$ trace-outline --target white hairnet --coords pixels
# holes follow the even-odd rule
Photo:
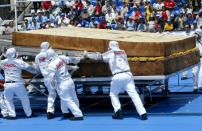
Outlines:
[[[16,49],[14,48],[9,48],[6,52],[6,56],[9,58],[14,58],[16,54]]]
[[[48,49],[47,54],[47,56],[50,61],[56,58],[57,57],[58,57],[57,53],[52,49]]]
[[[109,44],[109,48],[111,48],[113,50],[119,50],[119,45],[117,41],[110,41]]]
[[[45,51],[47,51],[48,50],[50,46],[49,42],[42,42],[41,45],[41,49]]]

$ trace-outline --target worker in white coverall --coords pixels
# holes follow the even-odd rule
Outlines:
[[[109,63],[110,69],[113,75],[111,83],[110,92],[110,96],[113,108],[115,113],[112,117],[114,119],[122,119],[123,115],[122,116],[121,105],[118,96],[121,89],[124,89],[128,94],[131,98],[137,110],[137,111],[141,117],[142,120],[146,120],[147,118],[147,114],[145,109],[140,98],[138,93],[136,91],[134,82],[134,78],[130,70],[130,67],[128,63],[127,56],[124,50],[120,50],[119,47],[118,42],[114,41],[111,41],[109,44],[109,51],[106,52],[102,54],[98,54],[94,56],[90,56],[89,53],[85,53],[85,56],[91,59],[101,60],[102,59],[105,61],[103,62]]]
[[[64,56],[64,57],[61,56],[59,57],[52,48],[47,51],[47,55],[50,62],[48,68],[49,74],[49,78],[51,82],[51,86],[54,90],[56,87],[56,90],[61,100],[61,107],[65,107],[69,108],[72,113],[74,116],[69,119],[74,120],[83,120],[83,115],[80,109],[79,108],[79,103],[75,90],[75,86],[70,74],[69,74],[66,63],[67,64],[72,63],[76,64],[79,62],[77,61],[70,61],[72,60],[68,57]],[[64,114],[64,109],[62,108],[61,109]],[[56,83],[52,82],[55,81],[56,81]],[[56,84],[57,86],[53,85]]]
[[[3,117],[3,118],[7,119],[8,117],[8,111],[5,103],[4,96],[3,92],[4,94],[3,89],[4,91],[3,87],[3,83],[0,83],[0,105],[1,113]],[[2,82],[2,81],[1,80],[1,82]]]
[[[5,81],[4,80],[0,80],[0,105],[1,113],[4,119],[5,117],[5,120],[8,116],[8,111],[5,103],[4,94],[4,83]],[[4,59],[3,58],[3,53],[0,57],[0,60]]]
[[[201,40],[202,36],[202,28],[201,30],[202,26],[201,25],[201,28],[196,30],[196,32],[195,32],[197,39],[196,37],[197,40],[197,44],[200,51],[200,67],[198,79],[198,87],[201,91],[202,87],[202,38]]]
[[[47,50],[49,49],[50,45],[48,42],[42,42],[41,45],[41,52],[35,57],[35,61],[36,67],[37,72],[41,72],[41,73],[44,78],[44,83],[47,88],[49,94],[48,95],[47,113],[47,119],[50,119],[54,117],[54,113],[55,107],[54,109],[54,104],[56,97],[56,91],[53,89],[52,89],[50,85],[49,74],[47,70],[48,70],[48,67],[49,61],[47,57]]]
[[[19,98],[21,102],[25,113],[28,118],[32,117],[32,111],[30,106],[30,102],[28,97],[27,92],[25,88],[23,79],[22,78],[22,70],[26,70],[31,73],[35,74],[36,73],[34,67],[32,67],[28,64],[26,63],[22,60],[16,58],[16,52],[15,48],[9,48],[6,52],[7,59],[1,61],[0,66],[0,68],[4,70],[5,77],[5,81],[4,88],[5,88],[4,93],[6,106],[8,110],[8,119],[16,119],[16,115],[15,108],[13,102],[13,98],[15,94]]]
[[[198,81],[198,76],[199,70],[199,66],[198,65],[192,68],[193,87],[195,93],[196,91],[197,93]],[[190,32],[191,28],[189,24],[186,24],[185,27],[185,32],[183,32],[183,35],[186,36],[195,36],[195,31],[191,31]],[[182,78],[180,79],[184,80],[188,78],[188,71],[189,70],[185,71],[184,70]],[[200,57],[201,55],[201,48],[202,48],[198,41],[196,41],[196,47],[198,47],[200,51]]]

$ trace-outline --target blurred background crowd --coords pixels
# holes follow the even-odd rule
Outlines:
[[[202,9],[201,0],[140,0],[64,0],[59,2],[53,1],[33,2],[33,8],[30,13],[31,13],[31,17],[24,17],[24,21],[20,26],[19,30],[33,30],[53,28],[72,27],[95,28],[101,29],[120,30],[134,31],[153,32],[162,32],[181,31],[185,30],[185,25],[189,25],[192,30],[194,30],[201,27],[202,23]],[[11,34],[15,31],[14,22],[11,20],[7,26],[2,25],[3,20],[0,17],[0,35]]]

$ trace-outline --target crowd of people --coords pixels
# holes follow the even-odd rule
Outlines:
[[[194,30],[202,25],[202,11],[201,2],[197,0],[187,1],[186,5],[178,2],[176,3],[172,0],[113,0],[115,1],[109,0],[62,0],[64,1],[57,1],[34,2],[34,10],[31,10],[31,17],[25,18],[20,30],[32,30],[53,28],[68,27],[83,27],[88,28],[109,29],[116,30],[139,31],[147,32],[178,31],[183,31],[185,28],[185,24],[189,24],[192,30]],[[0,34],[10,34],[15,31],[12,20],[7,28],[1,26],[1,21],[0,24]]]

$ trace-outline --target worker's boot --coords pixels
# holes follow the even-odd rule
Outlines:
[[[112,118],[115,119],[123,119],[123,114],[121,109],[119,109],[116,113],[112,115]]]
[[[54,114],[49,112],[47,112],[47,119],[51,119],[54,118]]]
[[[139,117],[141,117],[141,120],[147,120],[148,118],[147,117],[147,113],[146,113],[144,114],[143,114]]]

